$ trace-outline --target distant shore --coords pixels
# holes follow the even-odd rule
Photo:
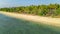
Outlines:
[[[36,16],[24,14],[12,13],[8,12],[4,12],[0,11],[0,14],[4,14],[4,15],[16,18],[21,19],[23,19],[36,22],[43,22],[41,23],[46,24],[54,26],[60,26],[60,18],[54,18],[48,17]]]

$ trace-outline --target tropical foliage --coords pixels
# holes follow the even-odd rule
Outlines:
[[[5,11],[10,12],[14,12],[26,14],[38,15],[45,16],[60,16],[60,5],[58,4],[51,4],[47,5],[42,5],[34,6],[36,5],[26,6],[15,7],[9,8],[0,8],[0,11]]]

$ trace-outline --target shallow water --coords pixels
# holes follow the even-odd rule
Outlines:
[[[0,34],[60,34],[60,29],[55,27],[45,25],[33,23],[33,22],[20,19],[14,18],[1,14],[0,15]]]

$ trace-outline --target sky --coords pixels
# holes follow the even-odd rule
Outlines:
[[[60,0],[0,0],[0,7],[11,7],[20,6],[24,6],[35,5],[47,4],[51,4],[49,3],[53,4],[57,3],[60,4]]]

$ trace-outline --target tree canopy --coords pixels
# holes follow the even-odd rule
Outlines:
[[[51,4],[47,5],[42,5],[34,6],[36,5],[26,6],[15,7],[9,8],[0,8],[0,11],[5,11],[10,12],[14,12],[26,14],[30,14],[43,16],[58,16],[59,15],[60,17],[60,5],[58,4]]]

